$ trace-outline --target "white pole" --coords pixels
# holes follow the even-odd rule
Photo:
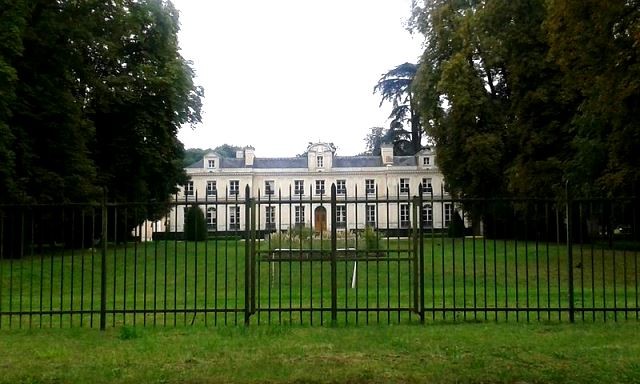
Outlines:
[[[354,266],[353,270],[352,281],[351,287],[353,290],[356,286],[357,270],[357,261],[354,261]]]

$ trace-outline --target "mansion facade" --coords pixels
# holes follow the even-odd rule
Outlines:
[[[333,214],[336,227],[345,229],[384,228],[408,228],[415,219],[413,212],[416,208],[412,197],[418,195],[422,183],[423,205],[419,210],[421,219],[427,227],[444,228],[451,222],[452,204],[444,194],[444,179],[436,164],[435,151],[429,147],[412,156],[395,156],[392,145],[383,145],[380,156],[338,156],[333,144],[315,143],[308,146],[305,156],[281,158],[263,158],[255,156],[255,149],[249,146],[237,152],[235,158],[225,158],[216,153],[208,153],[200,160],[185,169],[190,179],[179,191],[176,204],[166,219],[169,231],[184,232],[184,219],[187,207],[197,204],[206,215],[206,221],[209,232],[237,231],[247,229],[246,197],[252,200],[254,229],[271,231],[305,227],[318,231],[330,230]],[[331,186],[335,184],[335,212],[331,212]]]

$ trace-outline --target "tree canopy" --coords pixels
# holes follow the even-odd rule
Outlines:
[[[638,125],[640,79],[638,57],[640,4],[636,1],[552,0],[507,1],[503,0],[424,0],[414,2],[412,29],[425,35],[425,47],[414,82],[415,103],[428,134],[435,141],[439,164],[453,194],[474,197],[514,194],[557,195],[567,181],[584,194],[630,192],[637,183],[640,172],[638,156],[633,155],[640,147],[640,132]]]
[[[423,131],[420,121],[419,115],[415,109],[413,91],[412,87],[418,67],[416,64],[406,62],[390,70],[381,76],[374,88],[374,93],[379,93],[381,96],[380,107],[386,102],[391,102],[393,107],[389,117],[391,120],[390,128],[387,132],[387,141],[397,146],[397,150],[403,153],[410,154],[414,154],[421,149],[421,142]],[[404,129],[408,124],[409,130]]]
[[[91,201],[100,196],[102,187],[107,190],[109,199],[119,201],[165,201],[186,178],[182,166],[183,147],[176,137],[179,127],[186,123],[194,124],[200,120],[202,89],[193,84],[194,73],[188,62],[180,56],[177,37],[179,27],[178,13],[170,1],[150,0],[85,1],[1,0],[0,8],[0,116],[0,202],[50,202]]]
[[[224,158],[235,158],[237,150],[242,150],[242,147],[233,145],[226,144],[222,144],[214,148],[200,149],[202,148],[189,148],[184,150],[183,160],[182,163],[184,167],[188,166],[202,159],[206,153],[214,152]]]

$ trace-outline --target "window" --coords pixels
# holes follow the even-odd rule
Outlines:
[[[336,208],[336,222],[337,228],[346,228],[346,206],[344,205],[337,205]]]
[[[339,195],[346,195],[346,180],[337,180],[336,183],[336,193]]]
[[[214,159],[210,159],[207,161],[208,167],[209,168],[215,168],[215,161]]]
[[[317,168],[323,168],[324,166],[323,156],[317,156],[316,158],[316,162]]]
[[[321,195],[325,193],[325,181],[323,180],[316,180],[315,183],[315,192],[317,195]]]
[[[450,203],[445,203],[444,206],[444,223],[445,227],[448,227],[450,225],[452,218],[452,204]]]
[[[217,226],[217,212],[215,207],[209,207],[206,212],[207,226],[208,230],[216,230]]]
[[[295,206],[295,224],[298,226],[304,225],[305,221],[305,207],[303,206]]]
[[[375,180],[373,179],[366,179],[365,182],[365,192],[368,194],[375,194],[376,190],[375,185]]]
[[[217,195],[217,182],[215,181],[207,181],[207,196],[213,196]]]
[[[189,180],[185,186],[185,195],[188,196],[193,196],[194,194],[194,182]]]
[[[304,193],[304,181],[302,180],[294,180],[294,194],[299,195],[303,195]]]
[[[233,206],[229,207],[229,229],[233,230],[237,230],[240,229],[240,207],[238,206]]]
[[[423,160],[423,165],[429,165],[431,164],[430,159],[430,157],[424,157]]]
[[[422,184],[423,192],[432,192],[432,179],[430,178],[423,178],[422,180]]]
[[[433,224],[433,212],[432,208],[430,204],[424,204],[422,208],[422,218],[423,226],[427,227],[431,227]]]
[[[410,218],[409,209],[409,205],[407,204],[401,204],[400,207],[400,226],[403,227],[407,227],[410,225],[410,221],[409,216]]]
[[[229,194],[232,195],[237,195],[239,192],[239,180],[232,180],[230,181],[229,190]]]
[[[366,225],[368,226],[375,227],[376,225],[376,206],[374,205],[367,205],[366,208]]]
[[[266,180],[265,183],[265,194],[268,195],[273,195],[274,193],[275,188],[274,187],[275,185],[273,180]]]
[[[275,207],[273,206],[266,206],[265,209],[265,217],[266,229],[275,229]]]
[[[409,179],[407,178],[401,178],[400,181],[400,193],[408,193],[409,191]]]

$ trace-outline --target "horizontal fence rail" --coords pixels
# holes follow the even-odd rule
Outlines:
[[[248,186],[241,192],[217,197],[179,196],[167,203],[115,203],[43,205],[0,205],[0,328],[65,327],[100,327],[127,325],[170,326],[200,324],[348,324],[471,321],[608,321],[640,319],[638,199],[453,199],[441,191],[366,191],[349,195],[333,186],[326,191],[251,191]]]

